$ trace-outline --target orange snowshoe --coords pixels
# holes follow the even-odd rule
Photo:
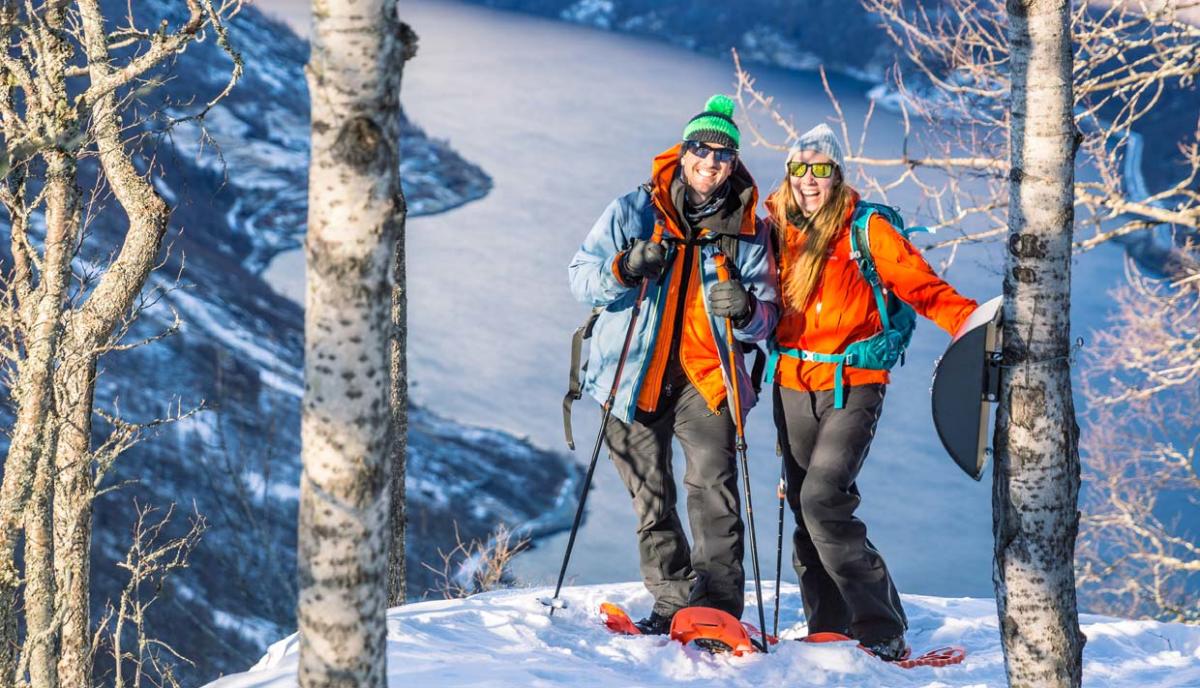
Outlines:
[[[736,655],[759,651],[759,647],[755,641],[762,637],[761,631],[754,625],[737,620],[731,614],[712,608],[690,607],[677,612],[673,618],[669,638],[685,645],[692,643],[714,653],[732,652]],[[599,609],[602,622],[612,632],[623,635],[643,635],[624,609],[610,602],[603,602]],[[776,637],[768,635],[766,640],[773,645],[779,643]]]
[[[965,660],[967,653],[965,649],[959,646],[948,646],[935,649],[915,657],[910,655],[903,659],[889,663],[894,666],[907,669],[919,667],[941,667],[960,664]],[[816,643],[854,641],[854,639],[842,634],[833,632],[817,632],[801,638],[801,642]],[[869,654],[875,654],[859,643],[858,648]]]
[[[759,651],[758,647],[751,639],[747,625],[726,612],[712,608],[702,607],[688,607],[677,612],[673,618],[670,633],[671,638],[685,645],[692,644],[714,653],[732,652],[736,656]]]
[[[605,602],[600,605],[600,611],[601,617],[606,627],[610,630],[615,633],[626,635],[642,635],[641,631],[637,627],[624,609],[617,605],[609,602]]]

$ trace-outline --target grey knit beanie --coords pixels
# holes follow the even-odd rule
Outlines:
[[[788,161],[795,159],[801,151],[808,150],[826,154],[839,168],[843,168],[844,157],[842,148],[831,128],[827,124],[821,123],[803,134],[791,148],[788,157]]]

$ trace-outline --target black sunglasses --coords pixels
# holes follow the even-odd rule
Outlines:
[[[736,159],[738,154],[737,149],[727,148],[714,148],[702,142],[693,140],[687,140],[683,142],[685,152],[690,152],[705,160],[711,153],[717,163],[723,163],[730,162]]]

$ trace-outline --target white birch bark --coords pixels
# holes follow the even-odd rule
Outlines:
[[[1069,0],[1008,0],[1012,65],[1012,116],[1009,235],[1004,286],[1004,374],[996,429],[993,504],[995,547],[994,581],[1009,685],[1041,688],[1080,685],[1083,638],[1078,625],[1073,562],[1078,522],[1077,501],[1079,486],[1078,430],[1072,401],[1070,373],[1070,263],[1074,213],[1073,193],[1076,132],[1072,111],[1073,106]]]
[[[392,286],[389,274],[400,212],[398,155],[401,48],[395,0],[314,0],[311,56],[307,69],[312,107],[312,137],[308,203],[305,391],[302,413],[302,473],[299,533],[299,584],[298,623],[301,636],[299,676],[301,687],[385,686],[385,657],[388,545],[389,389]]]

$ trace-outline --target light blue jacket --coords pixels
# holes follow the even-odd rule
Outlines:
[[[576,298],[595,307],[603,307],[593,330],[583,390],[603,404],[608,398],[640,285],[624,286],[612,272],[616,254],[631,247],[635,239],[651,239],[655,229],[656,211],[649,192],[643,187],[612,202],[596,222],[568,267],[571,291]],[[751,343],[766,340],[773,331],[778,319],[776,266],[767,223],[756,220],[754,236],[741,235],[736,258],[736,272],[745,288],[755,296],[755,311],[742,328],[734,330],[735,339]],[[668,254],[668,271],[647,290],[611,414],[626,423],[632,421],[641,387],[659,331],[666,325],[661,319],[674,262]],[[708,312],[708,290],[718,281],[714,257],[720,252],[718,240],[701,244],[701,293]],[[730,396],[726,319],[708,316],[729,400]],[[743,418],[756,401],[756,395],[740,349],[735,358]]]

